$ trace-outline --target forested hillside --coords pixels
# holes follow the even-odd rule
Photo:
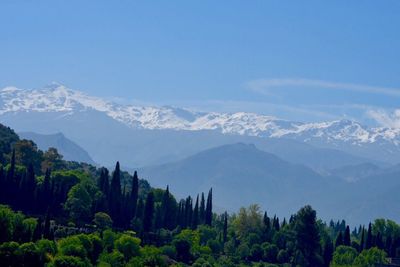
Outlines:
[[[0,125],[0,266],[261,266],[303,266],[307,267],[330,266],[384,266],[378,264],[389,264],[389,260],[400,256],[400,225],[391,220],[381,219],[361,225],[347,225],[345,221],[324,222],[318,219],[316,211],[310,206],[305,206],[288,218],[281,218],[260,210],[259,206],[255,204],[231,214],[226,213],[218,214],[213,211],[213,190],[205,192],[179,200],[172,195],[173,189],[165,185],[165,189],[154,188],[135,171],[132,175],[121,170],[118,161],[112,171],[87,164],[67,161],[53,148],[41,152],[33,141],[20,139],[12,129]]]

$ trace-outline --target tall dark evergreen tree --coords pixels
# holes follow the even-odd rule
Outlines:
[[[121,190],[120,169],[120,165],[117,161],[116,165],[111,182],[109,197],[110,214],[114,222],[117,226],[121,226],[121,220],[120,215],[121,217],[122,194]]]
[[[34,207],[35,199],[36,182],[35,177],[34,169],[32,164],[29,164],[25,174],[22,179],[20,183],[19,192],[20,194],[19,199],[19,203],[22,210],[28,211],[32,211]]]
[[[335,244],[335,248],[340,247],[338,246],[344,245],[344,243],[342,231],[340,231],[336,239]]]
[[[196,200],[195,206],[193,212],[192,228],[195,229],[196,229],[199,223],[199,195],[197,195]]]
[[[131,212],[131,216],[133,219],[136,215],[137,206],[139,189],[139,181],[137,173],[137,171],[135,171],[132,179],[131,192],[130,196]]]
[[[225,210],[224,217],[223,232],[223,242],[224,244],[227,240],[227,236],[228,222],[228,215],[226,211]]]
[[[343,244],[346,246],[351,246],[351,242],[350,229],[348,225],[345,230],[344,236],[343,239]]]
[[[200,224],[204,224],[205,222],[205,201],[204,192],[203,194],[202,192],[201,197],[199,212],[199,222]]]
[[[185,204],[185,216],[184,227],[191,227],[193,211],[192,203],[192,199],[189,195],[186,199]]]
[[[166,189],[164,192],[161,205],[161,212],[162,212],[161,216],[162,222],[161,227],[167,229],[171,228],[172,224],[171,222],[172,220],[171,203],[170,198],[169,187],[168,185]]]
[[[153,224],[154,208],[154,196],[153,192],[149,192],[147,196],[145,206],[143,218],[143,228],[144,232],[150,232],[152,229]]]
[[[208,194],[206,207],[205,214],[205,224],[209,225],[210,227],[212,224],[212,192],[212,188],[211,188]]]
[[[334,249],[332,240],[328,237],[327,238],[324,245],[323,255],[324,261],[324,265],[325,267],[329,267],[333,256]]]
[[[361,235],[360,244],[360,248],[359,252],[361,252],[365,247],[365,232],[364,225],[361,230]]]
[[[365,249],[369,249],[373,246],[373,242],[372,227],[371,223],[369,223],[367,234],[366,242],[365,247]]]
[[[109,181],[109,173],[108,169],[102,167],[100,175],[98,182],[98,186],[101,191],[102,191],[105,196],[108,196],[109,194],[109,186],[110,188]]]

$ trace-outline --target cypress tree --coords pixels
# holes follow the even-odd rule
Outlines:
[[[138,203],[136,213],[136,217],[134,218],[141,219],[142,219],[144,214],[144,201],[140,198],[138,201]]]
[[[284,219],[281,226],[282,228],[286,226],[287,225],[286,218],[284,218]]]
[[[168,185],[166,189],[164,192],[161,205],[161,213],[162,211],[161,217],[162,215],[161,220],[162,220],[161,227],[166,228],[164,229],[169,229],[171,225],[170,221],[172,220],[171,215],[170,198],[169,187]]]
[[[154,227],[157,230],[163,228],[163,214],[162,207],[160,205],[156,205],[155,210]]]
[[[195,206],[193,212],[193,217],[192,228],[195,229],[197,228],[199,221],[199,195],[197,195]]]
[[[192,202],[192,200],[190,196],[189,195],[186,199],[185,204],[185,216],[184,227],[191,227],[193,211]]]
[[[135,171],[132,179],[131,192],[130,198],[131,208],[131,216],[133,219],[136,215],[137,205],[138,199],[139,185],[139,181],[137,173],[137,171]]]
[[[15,169],[15,149],[13,149],[10,163],[10,168],[8,170],[7,175],[7,179],[8,181],[12,181],[14,179]]]
[[[200,207],[199,212],[200,224],[204,224],[205,222],[205,200],[204,193],[202,193],[201,196]]]
[[[344,244],[343,238],[343,235],[341,231],[340,231],[336,239],[335,246],[336,249],[339,245],[340,246]]]
[[[143,228],[144,232],[149,232],[152,230],[154,211],[154,196],[153,192],[149,192],[147,196],[145,206],[143,220]]]
[[[226,211],[225,210],[224,217],[223,232],[223,242],[224,244],[227,240],[227,236],[228,220],[228,215]]]
[[[212,222],[212,187],[208,193],[207,202],[205,213],[205,224],[211,226]]]
[[[121,217],[120,219],[121,211],[121,207],[122,195],[121,191],[120,170],[120,165],[117,161],[116,165],[111,182],[110,195],[109,201],[110,209],[110,214],[116,225],[121,226]]]
[[[3,202],[5,201],[4,197],[5,195],[5,191],[7,186],[5,177],[3,169],[3,167],[4,166],[0,165],[0,202],[4,203]],[[0,157],[2,156],[1,154]]]
[[[323,255],[324,261],[324,265],[325,267],[329,267],[333,256],[334,249],[332,240],[331,240],[328,235],[326,242],[325,240]]]
[[[46,239],[50,239],[50,214],[48,209],[45,216],[45,219],[43,233],[43,237]]]
[[[360,247],[360,251],[358,252],[360,252],[364,249],[365,243],[365,230],[363,225],[361,232]]]
[[[263,221],[264,226],[269,233],[270,227],[271,229],[271,222],[269,216],[268,218],[267,212],[264,212]]]
[[[346,246],[350,246],[351,244],[350,229],[348,225],[345,230],[343,241],[343,244]]]
[[[372,228],[371,223],[369,223],[367,234],[366,242],[365,247],[365,249],[370,249],[372,247],[373,243]]]

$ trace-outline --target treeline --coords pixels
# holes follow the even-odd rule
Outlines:
[[[270,216],[256,205],[241,209],[235,214],[213,214],[213,191],[177,201],[167,186],[165,190],[153,188],[135,172],[133,176],[121,171],[118,161],[112,174],[105,168],[98,168],[85,164],[64,161],[55,148],[42,153],[32,141],[22,140],[10,129],[0,125],[0,202],[9,206],[0,206],[0,266],[111,266],[294,266],[317,267],[373,266],[386,263],[388,258],[400,257],[400,226],[393,221],[380,219],[366,226],[360,226],[351,230],[345,221],[325,223],[317,219],[316,212],[308,205],[287,219]]]
[[[211,225],[213,216],[212,209],[212,190],[209,191],[207,197],[203,193],[194,200],[190,196],[177,202],[167,186],[166,190],[150,188],[147,182],[138,178],[137,172],[132,176],[121,171],[119,161],[111,175],[106,167],[97,169],[93,166],[64,161],[56,149],[52,148],[44,152],[40,151],[32,141],[22,140],[10,129],[5,127],[0,127],[4,135],[1,148],[2,161],[0,167],[0,202],[29,214],[37,215],[43,219],[50,218],[65,223],[74,223],[77,227],[92,223],[96,213],[102,212],[111,218],[113,227],[121,230],[132,229],[145,238],[147,242],[153,242],[151,233],[160,229],[191,228],[195,229],[198,225],[203,224]],[[6,141],[13,142],[6,146]]]

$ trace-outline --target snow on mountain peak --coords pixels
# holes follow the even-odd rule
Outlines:
[[[371,143],[381,140],[391,141],[395,145],[400,144],[400,129],[368,128],[354,121],[348,120],[342,120],[314,123],[304,123],[287,121],[268,116],[252,113],[241,112],[233,113],[197,112],[186,109],[167,106],[161,107],[142,107],[130,105],[120,105],[100,98],[87,95],[79,91],[70,89],[59,83],[54,82],[41,89],[24,90],[13,87],[6,87],[0,91],[0,115],[10,112],[63,112],[67,114],[84,111],[90,109],[102,112],[122,123],[132,128],[187,130],[193,131],[200,130],[216,130],[226,134],[236,134],[253,136],[278,138],[283,137],[300,139],[304,141],[315,139],[323,139],[329,142],[343,141],[354,144]]]

